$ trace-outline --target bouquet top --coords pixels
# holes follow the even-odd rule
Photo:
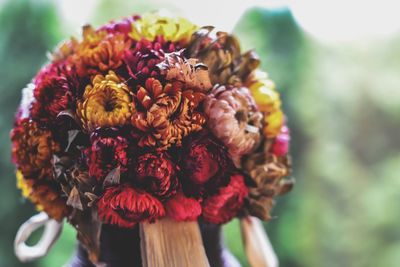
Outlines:
[[[237,39],[228,33],[217,31],[211,26],[199,27],[182,18],[163,17],[157,14],[148,14],[113,22],[96,29],[88,25],[83,27],[83,35],[80,40],[73,38],[61,44],[51,55],[50,62],[42,68],[29,85],[23,91],[23,96],[11,135],[13,160],[17,167],[18,188],[40,209],[56,220],[68,219],[80,232],[89,250],[92,243],[88,242],[96,224],[113,224],[122,227],[132,227],[139,222],[148,221],[152,222],[166,215],[178,221],[202,219],[206,222],[219,224],[227,222],[236,216],[250,214],[267,221],[274,197],[287,191],[292,183],[283,178],[289,174],[288,146],[289,134],[278,93],[272,81],[258,69],[259,60],[253,51],[242,52]],[[93,227],[85,227],[90,222]]]

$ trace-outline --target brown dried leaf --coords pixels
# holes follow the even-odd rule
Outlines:
[[[97,201],[98,197],[98,196],[90,192],[85,192],[84,194],[89,200],[87,205],[88,207],[92,207],[95,202]]]
[[[184,84],[185,88],[189,88],[193,90],[197,90],[203,92],[207,92],[211,89],[212,85],[210,79],[207,66],[203,64],[198,62],[198,60],[193,58],[187,59],[183,57],[182,51],[165,54],[165,60],[157,65],[163,75],[166,75],[166,79],[172,81],[178,81]]]
[[[73,187],[70,193],[66,204],[73,207],[74,208],[79,210],[83,210],[83,208],[82,201],[81,201],[78,189],[75,187]]]
[[[116,185],[120,183],[120,168],[118,165],[118,167],[110,171],[107,175],[104,180],[103,184],[104,188],[105,186]]]

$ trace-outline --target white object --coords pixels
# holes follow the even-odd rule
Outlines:
[[[33,216],[27,221],[21,225],[17,233],[16,237],[14,241],[14,247],[15,253],[19,260],[23,262],[27,262],[35,260],[46,255],[59,237],[62,230],[63,223],[57,222],[56,220],[49,218],[45,212],[42,212]],[[34,231],[42,226],[46,227],[45,228],[42,236],[37,244],[33,246],[29,246],[25,243]]]
[[[262,224],[260,220],[254,217],[245,217],[240,220],[240,223],[245,252],[250,266],[255,267],[278,267],[279,265],[278,259],[268,238],[265,232]]]

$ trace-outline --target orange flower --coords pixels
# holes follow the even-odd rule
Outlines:
[[[131,42],[124,34],[120,33],[109,34],[106,30],[96,31],[89,25],[88,25],[83,28],[83,40],[76,48],[76,52],[72,59],[77,66],[77,73],[82,76],[89,74],[94,74],[100,71],[105,71],[118,68],[122,64],[123,60],[122,59],[126,50],[131,46]]]
[[[158,79],[150,78],[146,81],[145,87],[140,87],[137,93],[136,98],[143,108],[143,111],[136,113],[132,118],[132,122],[134,126],[143,132],[139,144],[141,146],[156,146],[162,149],[166,149],[172,144],[180,145],[182,138],[192,132],[201,130],[205,120],[204,116],[200,113],[194,110],[200,101],[198,98],[203,98],[205,95],[199,94],[192,99],[192,95],[187,92],[182,92],[182,82],[167,83],[164,87]]]
[[[25,177],[42,179],[40,178],[52,178],[52,163],[51,161],[54,153],[58,152],[60,148],[59,144],[54,141],[50,130],[40,128],[37,123],[28,119],[24,119],[19,121],[16,127],[11,131],[12,149],[12,159]]]
[[[17,173],[17,187],[22,190],[22,195],[30,200],[36,207],[40,211],[44,211],[52,218],[58,221],[60,221],[69,214],[69,210],[66,205],[66,201],[60,197],[61,193],[59,190],[56,190],[57,186],[53,183],[45,181],[37,181],[30,179],[25,179],[19,170]]]
[[[109,71],[108,76],[96,75],[92,81],[92,85],[88,85],[85,90],[82,101],[78,101],[77,113],[81,120],[84,129],[90,132],[94,130],[98,127],[103,127],[122,126],[128,122],[135,109],[128,86],[112,71]]]

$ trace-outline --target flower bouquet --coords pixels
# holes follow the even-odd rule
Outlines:
[[[24,90],[11,135],[13,160],[17,168],[17,184],[23,194],[51,219],[60,222],[65,219],[76,228],[81,246],[92,263],[101,263],[101,231],[109,227],[113,229],[135,229],[139,224],[154,225],[168,218],[174,222],[199,222],[203,233],[208,226],[224,224],[235,217],[255,216],[263,220],[269,220],[274,197],[289,191],[293,182],[285,178],[290,173],[290,162],[288,156],[289,131],[281,107],[281,101],[273,83],[266,74],[258,69],[260,61],[254,51],[242,52],[237,39],[230,34],[215,30],[212,26],[199,27],[182,18],[165,17],[154,13],[141,16],[135,16],[111,23],[96,29],[89,25],[83,27],[83,36],[79,40],[74,38],[62,43],[50,56],[50,62],[44,66]]]

